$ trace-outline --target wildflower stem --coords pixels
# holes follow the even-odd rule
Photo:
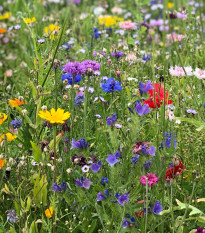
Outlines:
[[[57,125],[55,124],[53,128],[54,145],[54,183],[56,183],[56,137]],[[54,209],[53,216],[53,233],[55,233],[55,228],[56,224],[55,219],[55,211]]]
[[[145,233],[147,232],[147,221],[148,207],[148,179],[146,176],[146,207],[145,220]]]
[[[55,80],[55,110],[57,110],[57,98],[58,94],[57,81],[57,74],[56,76],[57,71],[56,73],[57,69],[55,69],[55,78],[54,76]]]

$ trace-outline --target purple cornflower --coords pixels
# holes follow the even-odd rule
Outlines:
[[[101,66],[100,65],[100,64],[93,60],[85,60],[81,62],[81,66],[84,68],[85,72],[89,69],[93,70],[94,71],[99,71]]]
[[[22,120],[20,119],[15,118],[12,122],[11,120],[11,124],[10,122],[11,126],[13,126],[14,129],[19,128],[20,128],[22,124]]]
[[[15,223],[18,218],[16,214],[15,210],[8,210],[7,217],[7,221],[12,222],[10,223]]]
[[[113,53],[115,52],[111,53],[111,56],[117,58],[117,59],[123,57],[124,55],[125,54],[121,51],[117,51],[119,52]]]
[[[107,117],[106,120],[106,122],[108,126],[112,126],[117,120],[117,117],[115,113],[110,117]]]
[[[85,67],[80,64],[82,63],[76,62],[68,62],[64,67],[63,69],[65,73],[69,73],[73,75],[73,76],[80,75],[84,74],[86,72],[86,68]]]
[[[128,195],[125,194],[118,197],[118,203],[123,206],[124,206],[125,201],[126,202],[129,202],[129,198]]]
[[[108,78],[105,83],[102,83],[102,90],[105,92],[110,92],[121,91],[122,88],[121,83],[122,82],[117,81],[112,77],[110,78]]]
[[[76,95],[74,102],[75,100],[74,104],[75,106],[79,106],[84,100],[84,94],[80,93],[78,95],[77,93],[77,97]]]
[[[150,113],[150,109],[148,104],[144,104],[144,106],[141,105],[140,101],[137,101],[136,104],[135,108],[137,113],[139,113],[137,114],[141,116],[144,115]]]
[[[152,84],[152,82],[151,81],[147,81],[147,83],[145,84],[140,81],[139,84],[139,90],[142,97],[143,93],[149,92],[148,91],[153,89]]]
[[[111,154],[109,154],[107,159],[105,160],[111,165],[109,166],[113,166],[120,160],[117,159],[115,155]]]
[[[91,181],[88,179],[86,179],[81,176],[80,180],[78,179],[75,180],[75,183],[80,187],[84,187],[82,188],[89,189],[90,187]]]
[[[98,163],[93,163],[91,166],[91,170],[95,173],[97,173],[100,169],[102,165],[101,161],[98,161]]]
[[[159,201],[156,201],[154,206],[153,207],[153,213],[157,215],[161,214],[160,213],[163,209],[163,208],[160,203]]]
[[[75,141],[73,138],[72,140],[72,144],[71,149],[76,148],[81,149],[85,149],[89,147],[88,141],[87,143],[84,138],[79,139],[78,141]]]

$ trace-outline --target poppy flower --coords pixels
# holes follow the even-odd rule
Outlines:
[[[184,170],[186,168],[184,164],[183,166],[182,160],[181,162],[180,160],[178,165],[167,169],[165,177],[167,181],[168,180],[174,178],[177,174],[181,174]]]
[[[0,169],[3,167],[6,161],[5,159],[0,159]]]
[[[154,91],[153,89],[152,89],[148,91],[149,93],[149,99],[145,101],[144,102],[144,103],[149,105],[150,108],[156,108],[156,105],[159,109],[160,107],[164,102],[164,98],[165,98],[165,99],[165,104],[172,104],[173,102],[172,100],[168,100],[168,90],[166,93],[165,97],[164,96],[164,88],[160,85],[162,84],[156,83],[155,82]],[[155,103],[154,100],[154,92],[155,90]]]
[[[24,101],[26,102],[22,101],[18,100],[20,99],[15,98],[14,100],[9,100],[9,105],[11,105],[13,107],[22,105],[28,102]]]

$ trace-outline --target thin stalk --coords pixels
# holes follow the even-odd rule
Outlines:
[[[146,176],[146,207],[145,220],[145,233],[147,232],[147,222],[148,208],[148,179]]]

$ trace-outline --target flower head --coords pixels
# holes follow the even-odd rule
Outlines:
[[[53,214],[53,207],[49,207],[49,208],[45,210],[45,214],[47,218],[51,218]]]
[[[109,154],[107,159],[105,160],[111,165],[109,166],[113,166],[119,161],[116,157],[116,155],[110,154]]]
[[[75,83],[79,83],[82,79],[81,75],[76,75],[73,79],[73,75],[70,73],[65,73],[67,74],[62,74],[62,81],[67,80],[67,81],[69,85],[73,85]]]
[[[4,165],[6,161],[5,159],[0,159],[0,168],[1,170]]]
[[[175,178],[177,174],[178,175],[181,174],[184,170],[186,168],[185,165],[183,165],[182,161],[179,161],[178,165],[177,165],[173,167],[168,168],[165,175],[165,179],[168,180]]]
[[[203,80],[201,79],[205,79],[205,70],[204,70],[197,68],[196,69],[193,73],[197,78]]]
[[[65,123],[65,119],[66,121],[69,117],[70,118],[71,113],[67,112],[64,113],[64,110],[59,108],[58,107],[57,112],[53,107],[50,112],[46,110],[47,111],[39,111],[39,117],[41,117],[41,118],[46,120],[52,124],[61,124]]]
[[[75,141],[73,138],[72,141],[72,145],[71,149],[76,148],[81,149],[85,149],[89,147],[88,141],[87,143],[85,140],[85,138],[83,138],[79,139],[78,141]]]
[[[15,135],[10,134],[12,133],[7,133],[0,136],[0,143],[4,140],[5,136],[7,141],[12,141],[16,138],[18,137]]]
[[[7,218],[7,222],[8,221],[12,223],[15,223],[18,218],[16,214],[15,210],[8,210]]]
[[[56,36],[57,38],[60,33],[60,27],[56,25],[52,24],[48,25],[50,26],[44,28],[45,33],[47,33],[48,34],[50,39],[55,40]]]
[[[157,215],[161,214],[160,213],[163,209],[163,208],[160,203],[159,201],[156,201],[154,206],[153,207],[153,213]]]
[[[11,120],[11,124],[10,122],[11,126],[13,126],[14,129],[20,128],[22,124],[22,120],[20,119],[15,118],[12,122]]]
[[[97,173],[100,169],[102,165],[100,160],[99,162],[98,160],[98,163],[92,163],[91,168],[91,170],[95,173]]]
[[[135,29],[135,24],[129,20],[128,21],[120,22],[119,24],[120,28],[127,30]]]
[[[8,117],[5,113],[0,113],[0,126]]]
[[[126,202],[130,202],[128,201],[130,200],[127,194],[125,194],[118,197],[118,203],[123,206],[124,206],[125,201]]]
[[[144,104],[144,106],[141,105],[140,101],[137,101],[135,108],[137,113],[139,113],[137,114],[141,116],[149,113],[150,113],[150,109],[148,104]]]
[[[86,189],[89,189],[90,187],[91,181],[88,179],[84,179],[86,178],[81,177],[79,181],[79,179],[76,179],[75,183],[80,187],[82,187]]]
[[[148,186],[152,186],[158,182],[159,180],[159,179],[154,172],[154,174],[147,173],[147,175],[145,175],[141,176],[140,181],[140,183],[144,185],[145,187],[146,185],[146,178],[148,182]]]
[[[121,83],[122,82],[116,81],[115,80],[112,76],[111,78],[108,78],[105,83],[102,83],[102,90],[105,92],[110,92],[121,91],[122,88]]]
[[[24,101],[26,102],[22,101],[18,100],[20,99],[15,98],[14,100],[9,100],[9,105],[11,105],[13,107],[22,105],[28,102]]]
[[[139,88],[140,94],[142,97],[143,93],[149,92],[148,91],[153,89],[153,87],[151,81],[149,81],[145,84],[140,81],[139,84]]]

